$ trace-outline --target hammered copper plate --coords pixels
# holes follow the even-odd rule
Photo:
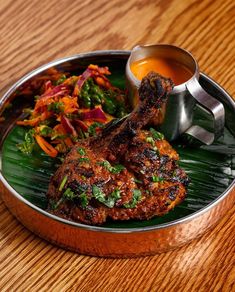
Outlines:
[[[32,157],[32,161],[28,158],[22,158],[21,154],[14,152],[14,144],[20,139],[23,130],[15,127],[14,122],[21,112],[22,107],[31,100],[17,100],[16,90],[28,81],[45,72],[50,67],[69,72],[77,72],[83,70],[90,62],[102,65],[108,65],[113,74],[112,79],[115,85],[123,87],[125,78],[124,74],[125,64],[129,55],[129,51],[100,51],[69,57],[53,62],[31,72],[14,85],[10,89],[0,100],[0,113],[7,102],[11,101],[12,107],[6,115],[6,121],[0,124],[1,136],[1,165],[0,180],[2,197],[9,210],[28,228],[40,236],[58,245],[80,253],[99,256],[120,257],[148,255],[169,250],[185,243],[200,235],[214,225],[235,203],[234,171],[235,167],[235,126],[233,122],[235,113],[235,105],[233,100],[221,87],[202,73],[200,77],[200,82],[207,91],[224,103],[226,110],[226,127],[225,140],[221,139],[222,144],[216,143],[214,145],[199,148],[191,148],[188,152],[180,148],[180,142],[173,143],[182,157],[181,163],[192,178],[192,183],[199,184],[197,189],[193,184],[189,191],[189,196],[183,204],[165,216],[148,221],[140,222],[136,221],[124,222],[110,222],[101,227],[97,227],[71,222],[57,217],[47,213],[42,203],[43,193],[46,187],[47,180],[40,186],[40,175],[44,180],[43,173],[38,170],[43,169],[47,172],[48,179],[55,166],[42,153],[37,157]],[[189,161],[194,159],[192,155],[193,151],[198,155],[198,150],[202,153],[212,153],[211,157],[207,158],[209,165],[205,173],[205,179],[208,183],[208,189],[205,193],[205,197],[200,193],[200,183],[205,183],[200,177],[200,169],[191,170]],[[29,170],[29,176],[33,171],[35,176],[30,178],[26,175],[24,179],[22,174],[22,186],[16,179],[18,173],[23,172],[27,173],[26,168],[30,168],[30,164],[34,166],[33,170]],[[218,159],[221,170],[218,178],[214,169]],[[32,186],[29,192],[24,188],[24,183],[30,180]],[[231,162],[226,161],[226,157],[232,156]],[[219,183],[210,189],[214,181]],[[205,157],[201,157],[202,162],[205,163]],[[223,156],[224,162],[219,158]]]

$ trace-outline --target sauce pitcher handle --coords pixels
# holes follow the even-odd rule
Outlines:
[[[213,143],[216,139],[220,137],[223,133],[225,117],[225,112],[223,104],[213,97],[206,92],[201,86],[195,77],[187,82],[186,86],[191,95],[195,98],[197,102],[200,106],[211,114],[213,118],[214,127],[214,131],[213,133],[197,125],[193,125],[185,132],[194,137],[203,143],[209,145]]]

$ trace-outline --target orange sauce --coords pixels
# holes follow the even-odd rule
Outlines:
[[[154,71],[164,76],[172,79],[175,85],[177,85],[181,84],[185,82],[191,78],[193,74],[187,67],[179,63],[174,60],[168,58],[148,57],[143,59],[136,61],[131,64],[131,70],[137,79],[141,80],[143,77],[147,75],[150,71]]]

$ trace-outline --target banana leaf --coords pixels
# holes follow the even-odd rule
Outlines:
[[[185,169],[191,180],[188,190],[188,194],[185,201],[167,214],[161,217],[157,217],[147,221],[107,222],[103,227],[124,228],[130,228],[156,225],[173,221],[184,217],[194,213],[206,207],[219,197],[229,186],[232,182],[235,176],[235,139],[231,131],[225,128],[224,135],[216,142],[211,146],[199,145],[193,139],[179,140],[173,143],[173,146],[180,155],[180,166]],[[2,173],[12,187],[27,200],[33,204],[43,209],[46,209],[47,203],[46,194],[50,177],[53,174],[60,163],[59,159],[52,159],[45,154],[37,147],[32,154],[25,154],[18,150],[16,145],[23,142],[27,129],[18,126],[14,126],[4,141],[2,149]],[[111,81],[117,86],[124,88],[125,84],[125,79],[122,70],[111,68],[112,74]],[[195,121],[199,124],[209,128],[211,123],[207,115],[199,109],[195,110]],[[226,107],[226,115],[231,118],[234,114]]]

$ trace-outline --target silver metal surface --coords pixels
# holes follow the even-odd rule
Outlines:
[[[14,216],[24,225],[30,230],[41,237],[64,248],[84,254],[108,257],[132,257],[148,255],[167,251],[178,247],[201,235],[217,223],[235,204],[235,179],[231,184],[219,197],[205,207],[194,213],[177,220],[168,223],[152,226],[133,228],[112,228],[91,226],[69,221],[53,215],[39,208],[24,198],[10,186],[0,170],[0,190],[2,198],[6,205]],[[28,74],[11,87],[7,93],[0,100],[0,112],[4,110],[4,105],[10,100],[14,100],[14,93],[22,84],[44,72],[50,67],[63,68],[67,69],[78,66],[81,60],[88,59],[89,61],[94,57],[104,60],[110,58],[117,59],[117,63],[122,59],[128,60],[130,51],[101,51],[73,56],[55,61],[43,66]],[[217,84],[207,76],[201,74],[202,81],[215,89],[223,102],[235,112],[235,104],[230,96]],[[13,120],[1,128],[0,144],[2,143],[5,135],[9,127],[12,127]]]
[[[197,62],[190,53],[178,47],[171,45],[159,44],[157,45],[137,46],[132,51],[126,67],[126,73],[129,92],[129,96],[132,106],[134,106],[138,98],[137,90],[140,86],[140,82],[134,75],[131,70],[131,64],[136,61],[149,57],[167,58],[177,62],[188,68],[192,73],[191,78],[184,83],[175,86],[172,92],[168,97],[167,102],[160,111],[161,117],[159,120],[159,112],[158,117],[155,121],[155,125],[157,125],[160,131],[164,133],[165,137],[170,141],[177,139],[181,135],[185,133],[189,134],[205,144],[210,145],[215,140],[223,134],[225,114],[223,104],[207,93],[205,91],[200,85],[198,81],[199,77],[199,68]],[[214,122],[213,128],[214,132],[213,133],[203,128],[193,124],[193,114],[196,103],[197,103],[211,114]]]

